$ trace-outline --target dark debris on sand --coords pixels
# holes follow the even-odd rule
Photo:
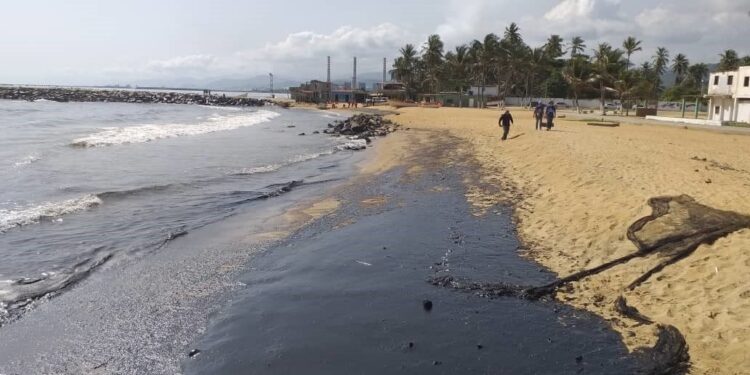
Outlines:
[[[589,269],[581,271],[539,287],[529,287],[500,283],[487,283],[456,279],[449,275],[434,276],[428,280],[432,285],[471,292],[484,297],[514,297],[535,300],[552,296],[560,289],[589,276],[597,274],[636,258],[656,254],[664,260],[632,282],[626,289],[633,290],[666,267],[690,256],[700,245],[709,244],[731,233],[750,227],[750,217],[729,211],[720,210],[700,204],[691,197],[686,195],[651,198],[648,202],[653,213],[636,221],[628,228],[627,237],[639,248],[636,252]],[[689,371],[690,361],[688,346],[684,337],[676,327],[669,325],[658,325],[658,340],[654,347],[638,349],[635,354],[643,364],[642,374],[684,374]],[[624,297],[620,296],[615,302],[615,310],[623,316],[645,325],[654,324],[653,320],[639,312],[636,308],[628,305]]]

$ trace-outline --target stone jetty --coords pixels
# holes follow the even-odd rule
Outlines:
[[[197,104],[221,106],[263,106],[266,102],[259,99],[227,96],[221,95],[204,95],[195,93],[163,92],[119,90],[109,90],[55,87],[6,87],[0,86],[0,99],[23,100],[33,101],[42,99],[59,102],[108,102],[131,103],[158,103],[181,104]]]

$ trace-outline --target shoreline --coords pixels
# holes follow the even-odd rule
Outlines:
[[[405,371],[412,373],[476,373],[489,371],[576,373],[588,369],[627,374],[639,369],[640,357],[629,356],[616,334],[598,317],[553,301],[534,303],[514,298],[488,298],[433,286],[428,281],[437,274],[522,283],[544,283],[554,277],[535,262],[521,257],[516,250],[518,245],[509,211],[501,205],[491,207],[480,216],[465,199],[465,180],[478,178],[472,156],[456,148],[460,140],[443,132],[402,130],[376,141],[375,152],[360,164],[360,173],[327,196],[336,197],[335,210],[297,231],[251,261],[241,281],[248,285],[214,318],[205,335],[192,345],[202,354],[182,363],[186,373],[231,373],[241,370],[267,374],[311,372],[316,373],[373,373]],[[430,300],[430,311],[423,311],[423,301]]]
[[[715,208],[750,213],[750,207],[730,198],[750,184],[750,163],[739,155],[732,155],[727,145],[750,145],[750,138],[670,127],[624,126],[618,129],[593,129],[580,122],[559,119],[554,132],[535,131],[529,112],[512,108],[516,122],[511,131],[511,140],[501,144],[496,123],[498,111],[467,109],[403,109],[392,119],[405,127],[446,131],[462,139],[481,166],[482,178],[465,197],[480,211],[502,202],[514,204],[514,216],[526,255],[561,276],[593,267],[637,250],[626,236],[626,226],[651,213],[646,200],[656,196],[690,194],[699,202]],[[661,258],[655,255],[636,259],[575,283],[557,293],[557,299],[572,306],[594,312],[608,320],[631,351],[657,344],[657,325],[646,325],[623,317],[615,308],[615,301],[622,292],[628,304],[659,323],[675,325],[686,338],[692,361],[691,373],[739,373],[747,362],[748,331],[742,317],[750,313],[749,292],[741,276],[750,264],[750,254],[742,250],[742,243],[750,243],[750,230],[740,229],[710,245],[704,244],[687,258],[669,266],[631,292],[624,288],[639,275],[658,264]],[[501,182],[515,186],[515,191],[488,191],[481,186],[497,185]],[[714,196],[716,185],[734,187],[733,191]],[[686,137],[693,148],[675,144]],[[664,146],[681,150],[678,154],[663,151]],[[654,151],[650,160],[640,150]]]

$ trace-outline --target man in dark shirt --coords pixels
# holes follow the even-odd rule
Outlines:
[[[506,140],[510,129],[510,125],[514,122],[512,116],[509,111],[506,110],[504,114],[500,117],[499,121],[499,125],[503,128],[503,132],[502,141]]]
[[[545,105],[540,101],[536,106],[534,111],[535,123],[535,129],[538,130],[542,130],[543,125],[543,121],[545,114]]]
[[[553,102],[550,102],[548,106],[546,108],[547,128],[548,132],[554,125],[553,121],[556,116],[556,108]]]

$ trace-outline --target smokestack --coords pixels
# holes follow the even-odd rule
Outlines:
[[[353,71],[352,86],[352,90],[357,90],[357,57],[354,57],[353,60]]]
[[[325,82],[330,83],[331,81],[331,57],[329,56],[327,56],[327,81]]]
[[[382,77],[382,81],[383,87],[385,82],[386,82],[387,60],[386,58],[383,58],[383,68]]]

